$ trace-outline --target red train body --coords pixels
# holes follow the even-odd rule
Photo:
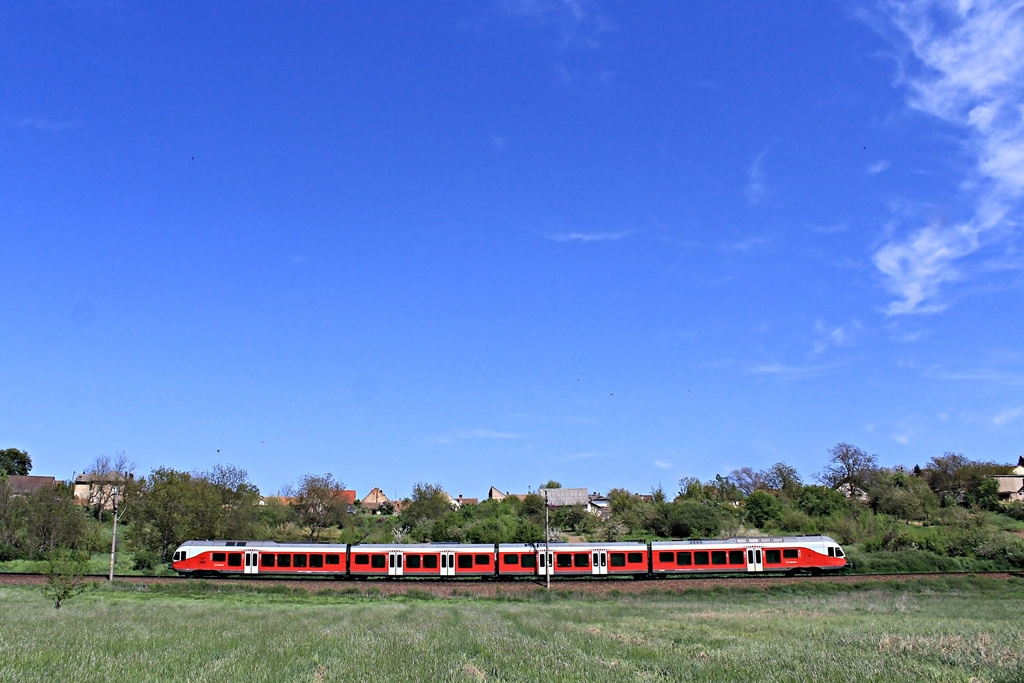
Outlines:
[[[344,545],[292,543],[265,541],[188,541],[175,549],[171,567],[180,574],[199,576],[248,575],[302,576],[331,576],[337,578],[461,578],[480,577],[503,578],[550,576],[572,577],[630,575],[639,577],[727,573],[815,573],[838,570],[846,566],[845,552],[828,536],[801,536],[797,537],[745,538],[612,543],[552,543],[546,552],[544,544],[466,544]]]

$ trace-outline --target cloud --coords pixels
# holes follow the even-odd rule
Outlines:
[[[880,160],[871,164],[867,168],[867,172],[871,175],[877,175],[887,170],[890,166],[890,161],[886,160]]]
[[[623,238],[631,234],[630,230],[621,232],[613,233],[567,233],[548,235],[544,236],[550,240],[560,242],[578,241],[583,242],[606,241],[615,241]]]
[[[484,439],[496,439],[501,440],[525,438],[526,435],[517,433],[480,429],[466,431],[459,431],[454,434],[428,438],[427,442],[442,444],[450,444],[457,440]]]
[[[907,433],[893,435],[893,440],[902,445],[909,445],[912,435],[913,434]]]
[[[762,374],[778,376],[783,379],[799,379],[811,377],[819,375],[834,368],[834,366],[828,365],[804,366],[790,366],[779,363],[773,363],[769,364],[756,366],[749,371],[755,374]]]
[[[764,159],[768,149],[764,149],[755,157],[748,170],[748,181],[745,190],[745,194],[747,198],[752,204],[756,204],[763,200],[767,194],[767,188],[765,182]]]
[[[11,121],[8,124],[21,128],[30,128],[41,131],[57,131],[64,130],[81,126],[82,122],[78,120],[60,121],[52,121],[40,118],[24,118],[19,120]]]
[[[570,455],[555,458],[555,462],[562,462],[593,458],[600,454],[596,452],[581,452]]]
[[[669,462],[662,460],[655,460],[653,464],[658,468],[665,469],[669,469],[673,468],[673,464]]]
[[[1005,410],[997,415],[992,419],[993,424],[1000,427],[1005,425],[1019,418],[1024,417],[1024,406],[1011,409]]]
[[[600,49],[603,34],[614,29],[612,23],[587,0],[506,0],[504,7],[508,14],[526,19],[544,26],[554,27],[558,34],[558,48],[562,51],[573,49]]]
[[[814,331],[817,338],[812,346],[814,354],[820,354],[832,347],[852,346],[853,342],[853,336],[862,329],[859,321],[854,321],[848,324],[832,327],[819,320],[815,325]]]
[[[1012,225],[1006,215],[1019,208],[1024,191],[1024,31],[1024,6],[1019,2],[1010,3],[993,0],[961,0],[957,3],[934,0],[918,0],[910,2],[891,2],[886,5],[889,20],[912,60],[903,62],[908,106],[958,127],[963,133],[968,151],[975,158],[975,167],[965,180],[965,188],[972,193],[972,216],[952,225],[934,223],[888,241],[875,252],[875,266],[886,276],[889,289],[899,298],[886,308],[889,315],[935,312],[945,308],[937,299],[942,285],[964,277],[958,264],[986,245],[1007,242]]]

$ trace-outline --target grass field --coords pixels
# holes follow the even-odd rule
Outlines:
[[[266,590],[207,588],[203,581],[182,588],[102,587],[77,597],[57,611],[33,588],[0,588],[0,681],[484,681],[619,681],[623,680],[782,681],[1024,681],[1024,624],[1020,618],[1024,581],[965,580],[853,589],[762,591],[743,590],[608,598],[528,596],[524,599],[435,599],[415,592],[401,597],[368,597],[353,589],[312,594],[281,587]]]

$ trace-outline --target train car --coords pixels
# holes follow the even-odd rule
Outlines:
[[[435,544],[357,545],[349,547],[349,575],[355,577],[421,577],[426,578],[449,577],[483,577],[495,575],[495,548],[493,544],[467,544],[445,543]]]
[[[172,555],[172,568],[180,574],[197,576],[246,575],[314,575],[343,577],[347,571],[346,545],[326,544],[279,543],[272,541],[206,541],[194,540],[183,543]]]
[[[717,573],[784,572],[792,574],[803,572],[815,574],[825,571],[843,569],[846,565],[845,554],[837,542],[826,536],[798,536],[788,537],[712,539],[675,541],[655,541],[651,543],[651,574],[656,575]]]
[[[646,544],[637,542],[579,543],[558,543],[550,543],[550,549],[545,553],[545,544],[498,544],[498,575],[504,577],[529,576],[598,576],[623,574],[643,576],[647,575],[649,567],[648,549]]]

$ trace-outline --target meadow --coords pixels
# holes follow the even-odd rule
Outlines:
[[[195,582],[167,587],[101,586],[75,598],[58,611],[32,587],[0,587],[0,681],[101,680],[136,681],[680,681],[1024,681],[1024,626],[1020,619],[1024,580],[953,579],[855,587],[815,587],[768,591],[731,589],[670,595],[604,596],[532,594],[515,598],[436,598],[411,588],[406,595],[385,597],[355,586],[312,593],[282,586],[235,589]]]

